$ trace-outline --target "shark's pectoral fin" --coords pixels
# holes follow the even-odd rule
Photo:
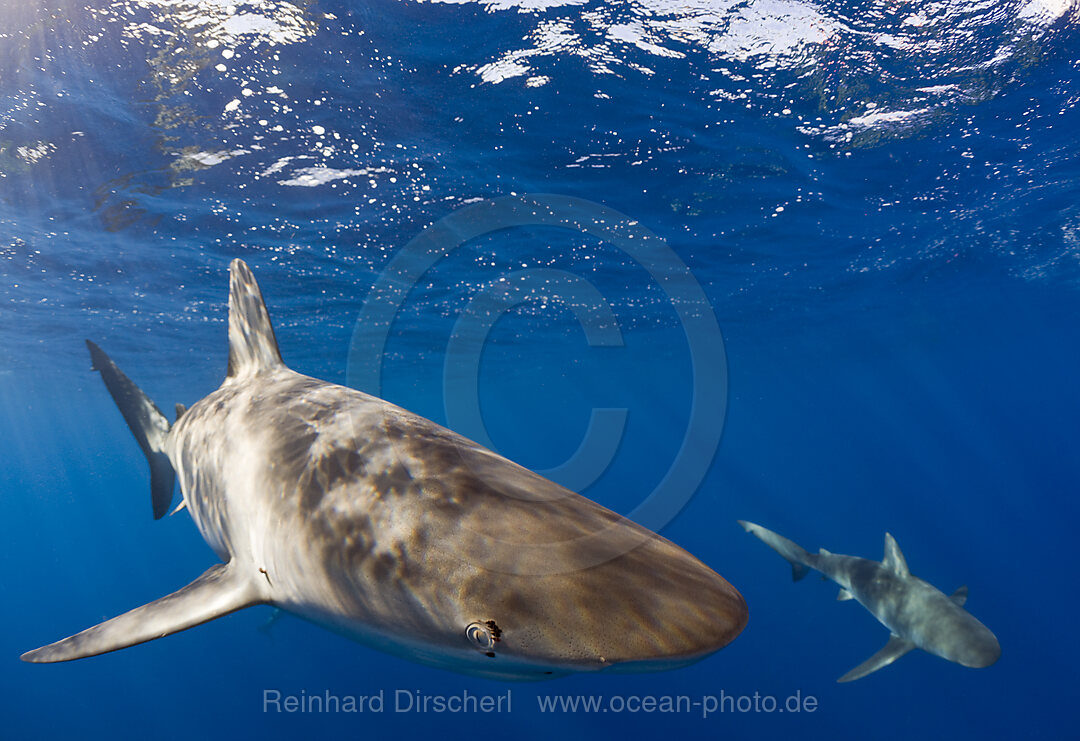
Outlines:
[[[124,648],[178,632],[246,607],[264,602],[258,583],[252,580],[249,574],[227,564],[220,564],[212,567],[197,579],[178,591],[60,641],[23,654],[21,659],[28,662],[41,663],[60,662],[92,656]]]
[[[855,680],[861,678],[890,664],[914,648],[914,642],[893,634],[884,647],[867,660],[838,679],[841,683]]]
[[[965,585],[958,588],[950,597],[953,602],[959,606],[964,606],[968,596],[968,587]]]

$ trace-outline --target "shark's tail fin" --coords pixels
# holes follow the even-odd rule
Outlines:
[[[809,568],[813,567],[815,557],[800,546],[788,539],[772,531],[753,523],[739,520],[739,524],[748,532],[753,534],[779,553],[791,564],[793,581],[797,581],[803,578],[808,572]]]
[[[106,386],[122,414],[124,419],[147,458],[151,468],[151,490],[154,519],[159,519],[166,514],[172,499],[175,477],[172,465],[164,449],[165,442],[171,427],[165,416],[149,397],[131,381],[97,345],[87,339],[94,370],[99,371]]]

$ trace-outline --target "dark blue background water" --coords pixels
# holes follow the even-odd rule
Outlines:
[[[1080,80],[1076,6],[1065,2],[962,4],[843,2],[489,4],[137,1],[98,5],[0,3],[0,559],[5,575],[0,651],[0,737],[181,738],[426,735],[584,738],[611,734],[847,738],[1061,735],[1074,727],[1077,601],[1071,537],[1077,524],[1080,311]],[[181,587],[215,560],[186,515],[151,521],[145,462],[86,357],[82,338],[95,338],[161,406],[198,400],[221,382],[225,359],[226,266],[233,256],[249,261],[263,286],[287,362],[301,372],[345,382],[352,329],[370,289],[395,252],[431,224],[473,202],[512,194],[555,193],[604,204],[662,236],[703,287],[725,335],[729,394],[723,441],[695,497],[662,532],[719,571],[744,593],[752,615],[746,631],[722,652],[688,669],[651,675],[579,675],[541,685],[508,685],[449,674],[385,656],[287,616],[263,631],[270,608],[251,609],[166,639],[70,665],[22,665],[18,655]],[[627,435],[608,471],[584,493],[629,513],[663,476],[680,446],[693,402],[688,344],[675,311],[651,276],[609,243],[564,229],[537,227],[499,231],[467,243],[415,285],[393,327],[383,363],[385,397],[445,423],[442,371],[448,335],[468,302],[514,269],[557,268],[593,283],[615,310],[625,346],[590,348],[568,309],[535,296],[498,323],[481,361],[479,393],[486,426],[499,451],[535,469],[555,467],[577,448],[593,407],[628,408]],[[811,548],[879,558],[886,530],[896,536],[914,573],[947,591],[969,584],[968,608],[999,636],[1003,657],[990,669],[970,670],[918,652],[853,685],[834,680],[877,650],[888,636],[869,614],[814,578],[792,585],[785,563],[735,524],[738,517],[762,523]],[[265,688],[291,693],[388,694],[514,693],[510,714],[265,715]],[[815,713],[539,713],[538,695],[721,695],[815,696]]]

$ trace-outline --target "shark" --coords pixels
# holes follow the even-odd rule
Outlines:
[[[856,600],[890,631],[890,637],[885,646],[867,660],[839,678],[840,683],[859,679],[884,667],[916,648],[967,667],[982,668],[995,664],[1001,654],[1000,644],[994,634],[964,608],[969,590],[964,585],[948,596],[925,581],[911,574],[904,556],[892,535],[885,533],[884,559],[880,562],[853,556],[834,554],[823,548],[816,554],[810,553],[792,541],[755,523],[739,520],[740,525],[779,553],[791,564],[793,580],[798,581],[813,568],[841,586],[838,601]]]
[[[540,680],[575,672],[661,671],[694,663],[730,643],[746,625],[749,611],[742,596],[726,579],[671,541],[425,418],[363,392],[303,375],[284,365],[263,296],[248,265],[235,259],[229,269],[227,373],[221,387],[188,408],[178,405],[174,423],[96,344],[87,340],[92,362],[149,462],[153,515],[159,519],[170,510],[177,481],[186,510],[220,561],[181,589],[64,639],[21,655],[24,662],[51,663],[90,657],[167,636],[250,606],[267,605],[300,616],[369,646],[434,667],[502,680]]]

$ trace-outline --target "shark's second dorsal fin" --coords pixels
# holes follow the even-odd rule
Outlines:
[[[907,563],[897,543],[891,534],[886,532],[883,564],[888,570],[901,577],[908,577],[910,574]]]
[[[958,588],[950,597],[953,602],[959,606],[964,606],[966,602],[968,594],[968,587],[965,585]]]
[[[252,375],[283,365],[271,322],[257,283],[250,269],[241,259],[234,259],[230,266],[229,323],[228,332],[229,344],[228,377]]]

